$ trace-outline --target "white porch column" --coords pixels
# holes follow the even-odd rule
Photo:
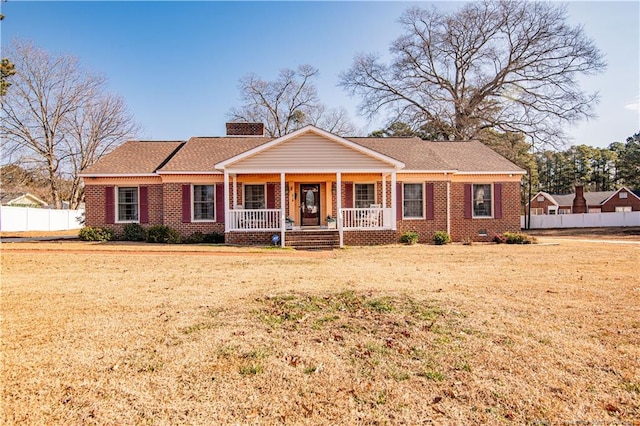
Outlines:
[[[234,174],[232,177],[232,187],[233,185],[232,191],[233,197],[233,201],[231,204],[233,207],[233,209],[236,209],[238,205],[237,200],[237,174]]]
[[[449,179],[446,183],[446,188],[447,208],[447,232],[450,236],[451,234],[451,212],[450,191],[450,183]]]
[[[396,173],[394,170],[391,174],[391,187],[392,185],[391,192],[391,222],[393,230],[397,230],[397,217],[396,210],[397,210],[396,206],[397,202],[396,179]]]
[[[285,240],[286,214],[286,210],[285,201],[286,197],[285,190],[285,173],[280,173],[280,187],[281,195],[280,199],[281,207],[281,219],[280,223],[281,231],[281,247],[285,247]]]
[[[386,177],[389,175],[384,173],[382,175],[382,206],[383,208],[387,208],[387,204],[386,187]]]
[[[342,248],[344,244],[343,243],[343,225],[341,207],[342,209],[341,202],[341,197],[342,193],[341,188],[341,172],[336,172],[336,188],[337,206],[336,204],[337,212],[337,225],[339,233],[340,248]]]
[[[224,174],[224,201],[225,223],[225,233],[229,232],[229,224],[230,219],[229,208],[229,174],[225,169]]]

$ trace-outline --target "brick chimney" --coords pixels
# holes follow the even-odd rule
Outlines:
[[[575,185],[575,196],[573,202],[572,209],[572,213],[576,214],[581,213],[587,213],[587,205],[586,200],[584,196],[584,189],[582,185]]]
[[[226,123],[226,132],[227,136],[264,136],[264,123]]]

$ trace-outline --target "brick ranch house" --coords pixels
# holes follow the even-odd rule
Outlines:
[[[264,137],[262,123],[227,123],[227,137],[194,137],[186,141],[128,141],[89,168],[82,175],[85,184],[86,226],[111,227],[120,234],[127,223],[139,223],[144,226],[166,225],[177,230],[185,237],[197,231],[224,233],[226,243],[243,245],[270,244],[276,234],[281,245],[317,238],[319,234],[331,236],[336,246],[396,243],[405,231],[417,231],[421,242],[429,242],[436,231],[448,231],[454,240],[491,241],[496,234],[520,229],[520,179],[525,172],[480,142],[430,142],[415,138],[380,138],[340,137],[310,125],[279,138]]]
[[[567,214],[622,212],[640,211],[640,197],[635,193],[626,187],[622,187],[614,191],[603,191],[585,192],[583,186],[579,185],[575,187],[575,193],[571,194],[551,194],[544,192],[537,193],[530,201],[532,215],[544,215]],[[525,211],[527,211],[529,203],[525,204]]]

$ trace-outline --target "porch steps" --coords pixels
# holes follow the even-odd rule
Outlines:
[[[335,248],[339,248],[339,234],[337,230],[306,230],[302,231],[286,231],[285,238],[285,246],[299,250],[330,250]]]

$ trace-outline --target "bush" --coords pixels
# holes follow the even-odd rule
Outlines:
[[[144,228],[140,224],[136,223],[128,223],[123,230],[123,240],[128,241],[144,241],[146,238],[146,233]]]
[[[80,240],[85,241],[108,241],[113,240],[114,236],[114,232],[111,228],[91,227],[84,227],[80,229],[78,236]]]
[[[400,241],[405,244],[409,245],[413,245],[417,243],[419,238],[419,234],[417,232],[413,231],[407,231],[400,237]]]
[[[205,243],[222,244],[225,242],[225,237],[223,233],[211,232],[213,233],[206,234],[205,233],[204,238],[203,242]]]
[[[152,226],[147,229],[147,234],[146,241],[150,243],[162,243],[177,244],[181,242],[181,237],[179,233],[174,229],[164,225],[155,225],[157,226]]]
[[[536,238],[527,234],[523,233],[515,233],[505,232],[504,237],[507,244],[531,244],[537,242]]]
[[[184,241],[184,242],[188,244],[196,244],[203,243],[205,238],[204,234],[201,232],[197,231],[193,233]]]
[[[433,240],[434,244],[439,245],[443,245],[447,244],[451,242],[451,238],[449,234],[445,231],[436,231],[433,236]]]
[[[494,237],[493,242],[497,243],[498,244],[503,244],[507,242],[506,237],[502,234],[496,234]]]

